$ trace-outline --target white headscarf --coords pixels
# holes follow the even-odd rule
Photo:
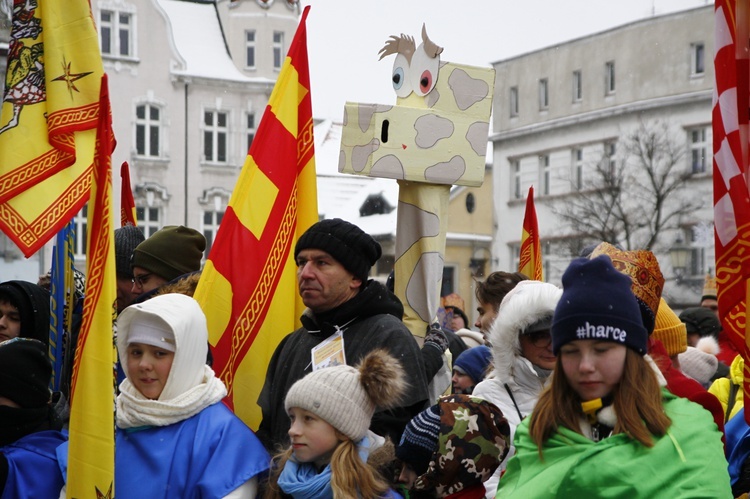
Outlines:
[[[175,353],[169,376],[162,392],[157,400],[147,400],[126,378],[120,386],[121,392],[117,399],[117,425],[122,428],[147,425],[162,426],[182,420],[221,400],[227,393],[224,385],[206,364],[208,332],[205,316],[198,303],[190,296],[179,294],[165,294],[126,308],[117,319],[117,347],[124,373],[129,377],[127,365],[127,347],[133,334],[131,327],[135,319],[147,316],[158,319],[171,329],[175,340]]]

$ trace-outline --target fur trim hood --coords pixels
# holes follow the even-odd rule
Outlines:
[[[504,382],[513,377],[514,359],[521,356],[519,336],[527,327],[546,317],[552,317],[563,290],[551,284],[539,281],[528,280],[519,282],[514,289],[507,294],[499,307],[497,316],[490,328],[489,338],[492,348],[495,372],[495,377]]]

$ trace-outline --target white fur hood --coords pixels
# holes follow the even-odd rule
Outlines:
[[[497,317],[490,328],[489,337],[492,347],[495,375],[499,379],[503,381],[513,378],[513,371],[514,359],[521,355],[519,334],[529,326],[546,317],[552,316],[562,293],[561,289],[551,284],[539,281],[522,281],[506,295],[499,308]]]

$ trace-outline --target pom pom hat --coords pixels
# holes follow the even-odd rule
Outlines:
[[[377,407],[388,408],[396,405],[405,391],[404,372],[399,362],[384,350],[374,350],[364,357],[362,361],[356,368],[346,365],[341,365],[320,369],[311,373],[294,383],[288,392],[285,401],[285,408],[287,412],[293,407],[309,411],[327,422],[337,430],[356,442],[366,435],[373,415]]]
[[[553,351],[557,356],[562,346],[574,340],[586,340],[611,341],[625,345],[642,355],[646,353],[648,334],[642,322],[639,305],[631,289],[631,279],[626,275],[616,270],[608,256],[602,255],[590,260],[579,258],[573,261],[566,270],[562,278],[563,292],[555,310],[551,331]]]
[[[296,245],[294,254],[295,260],[302,249],[318,249],[328,253],[354,276],[365,283],[370,269],[380,257],[382,253],[380,244],[354,224],[337,218],[321,221],[311,226],[299,239]]]

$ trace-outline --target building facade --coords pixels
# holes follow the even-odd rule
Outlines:
[[[628,137],[642,126],[645,130],[668,129],[675,163],[672,175],[682,175],[679,190],[665,201],[667,209],[691,202],[693,209],[664,223],[649,248],[655,252],[667,281],[664,296],[678,307],[697,303],[705,274],[713,271],[712,152],[711,123],[713,76],[713,5],[646,19],[495,63],[497,73],[493,114],[494,190],[498,223],[494,235],[494,270],[516,270],[527,191],[533,185],[542,246],[545,280],[558,284],[568,263],[582,248],[597,241],[579,224],[567,222],[559,215],[577,199],[596,199],[596,176],[610,168],[611,173],[634,171],[632,152],[627,146]],[[690,251],[688,262],[676,269],[671,265],[670,252],[677,244]],[[609,242],[636,249],[649,239],[642,234]],[[637,185],[623,185],[625,203],[638,203]]]

